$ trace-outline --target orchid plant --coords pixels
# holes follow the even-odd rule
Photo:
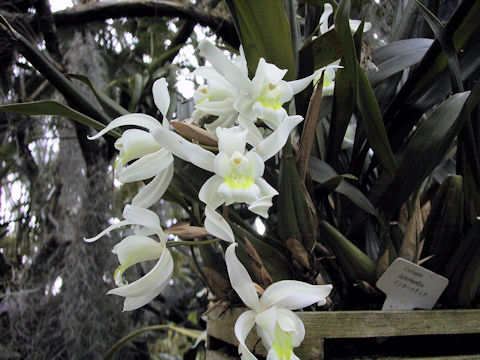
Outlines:
[[[449,62],[429,48],[432,39],[405,39],[377,51],[368,65],[362,62],[362,35],[373,27],[367,22],[349,19],[350,0],[322,2],[313,22],[298,23],[298,14],[293,11],[288,19],[283,1],[227,0],[242,43],[232,58],[208,40],[198,42],[199,53],[207,62],[193,71],[192,76],[204,79],[193,95],[194,109],[188,118],[169,119],[170,97],[166,79],[160,78],[153,83],[153,100],[163,120],[139,112],[116,117],[90,140],[109,134],[118,137],[114,146],[119,152],[114,174],[121,183],[142,182],[142,187],[125,207],[122,220],[86,241],[91,242],[120,227],[134,226],[112,250],[120,264],[114,274],[115,288],[108,293],[124,297],[125,312],[142,307],[166,289],[173,274],[175,246],[191,246],[192,265],[212,293],[212,308],[241,302],[247,307],[230,330],[237,336],[239,353],[244,360],[256,359],[255,351],[247,347],[246,337],[255,326],[269,360],[295,360],[307,330],[293,310],[341,307],[350,290],[378,300],[374,281],[398,255],[418,263],[423,250],[434,270],[463,281],[451,287],[446,297],[450,304],[469,304],[480,285],[479,257],[469,260],[469,267],[459,266],[466,249],[476,249],[480,198],[478,194],[478,154],[466,157],[465,149],[476,149],[473,135],[462,134],[473,127],[468,117],[480,99],[478,86],[470,93],[463,90],[462,75],[453,49],[465,49],[461,43],[449,48],[441,38]],[[162,230],[159,218],[152,209],[161,199],[176,201],[188,215],[188,225]],[[433,175],[433,169],[441,167],[455,138],[458,142],[458,176],[446,177],[441,186],[431,179],[442,178],[445,168]],[[464,240],[464,246],[450,243],[453,260],[434,240],[441,236],[433,232],[438,222]],[[129,284],[124,275],[129,267],[156,259],[156,264],[143,276]],[[472,9],[464,1],[455,26],[440,27],[427,11],[422,10],[440,33],[465,30],[460,20]],[[476,33],[473,28],[450,34],[452,39],[469,40]],[[436,188],[440,201],[433,206],[429,222],[422,223]],[[471,52],[462,59],[473,74],[478,56]],[[447,85],[447,66],[451,67],[453,96]],[[457,213],[469,219],[452,223]],[[303,37],[295,39],[299,28],[304,31]],[[259,223],[265,227],[263,232],[252,226]],[[444,209],[439,203],[456,204]],[[119,135],[118,128],[129,127]],[[417,71],[408,70],[418,63]],[[415,56],[406,56],[402,48]]]

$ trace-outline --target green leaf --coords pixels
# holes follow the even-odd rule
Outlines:
[[[313,58],[313,63],[314,65],[312,70],[316,70],[329,64],[341,58],[343,53],[338,35],[333,29],[310,41],[309,41],[303,45],[300,51],[300,58],[308,57]]]
[[[320,221],[320,227],[324,232],[324,238],[328,246],[333,252],[346,277],[351,281],[364,280],[373,283],[376,278],[375,265],[369,257],[345,237],[336,229],[331,225],[325,221]]]
[[[417,38],[397,41],[386,45],[376,50],[372,56],[372,62],[377,66],[378,70],[369,70],[367,73],[367,77],[372,85],[374,87],[384,80],[388,78],[396,73],[414,65],[421,60],[433,42],[433,40],[429,39]]]
[[[41,115],[49,115],[65,117],[91,127],[97,130],[101,130],[105,128],[105,125],[95,120],[84,114],[73,109],[68,106],[56,101],[48,100],[46,101],[39,101],[4,105],[0,106],[0,111],[34,116]],[[116,138],[122,136],[117,131],[113,130],[107,133]]]
[[[440,43],[447,57],[448,62],[452,80],[452,88],[455,93],[463,91],[463,85],[461,79],[461,73],[459,64],[455,48],[452,41],[447,32],[445,28],[438,18],[426,8],[423,4],[416,0],[416,2],[425,19],[434,33],[436,38]]]
[[[88,77],[84,75],[80,74],[66,74],[66,76],[76,79],[84,83],[90,88],[102,107],[108,115],[114,118],[124,115],[129,114],[128,110],[127,110],[113,100],[103,91],[94,85]]]
[[[432,207],[424,227],[422,236],[425,240],[422,255],[423,258],[433,255],[433,258],[427,261],[424,266],[429,269],[437,273],[442,273],[447,263],[458,246],[462,237],[464,225],[464,209],[463,180],[461,176],[456,175],[452,175],[445,178],[436,195],[432,203]]]
[[[352,100],[354,95],[350,81],[345,69],[338,69],[336,72],[332,111],[329,131],[327,153],[327,162],[334,164],[341,150],[346,131],[350,122],[356,104]],[[342,61],[340,65],[344,65]]]
[[[362,192],[354,186],[346,181],[342,181],[335,190],[336,192],[345,196],[353,203],[367,213],[379,218],[378,214],[375,208]],[[310,173],[312,180],[319,183],[323,183],[339,175],[325,162],[314,157],[310,157]]]
[[[397,167],[395,159],[388,140],[382,116],[372,88],[357,59],[355,46],[349,24],[350,0],[342,0],[335,15],[335,27],[338,34],[343,50],[346,70],[349,75],[352,86],[367,134],[369,142],[381,164],[392,179],[395,177]]]
[[[417,130],[408,144],[401,161],[399,167],[396,177],[384,194],[380,205],[386,211],[391,214],[398,210],[403,203],[415,190],[421,184],[424,179],[442,159],[451,142],[458,133],[461,127],[460,120],[465,120],[458,116],[470,92],[464,92],[452,96],[440,105],[429,117],[421,127]]]
[[[240,37],[247,61],[250,74],[254,74],[259,60],[262,56],[268,62],[276,65],[281,69],[288,69],[285,80],[293,80],[295,76],[294,58],[289,24],[285,12],[282,0],[271,0],[267,1],[249,0],[226,0],[227,4],[234,20]]]

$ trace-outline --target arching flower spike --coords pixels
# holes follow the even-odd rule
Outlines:
[[[259,299],[253,282],[247,271],[237,258],[235,252],[236,242],[227,248],[225,256],[230,281],[232,286],[249,310],[240,315],[235,325],[235,333],[239,343],[238,350],[242,360],[257,360],[246,346],[245,339],[255,324],[257,325],[257,332],[268,352],[267,359],[272,360],[300,360],[293,352],[293,349],[301,344],[305,335],[305,329],[301,320],[292,310],[301,309],[316,303],[322,305],[326,303],[326,297],[331,293],[332,285],[313,285],[293,280],[285,280],[277,282],[269,286]]]

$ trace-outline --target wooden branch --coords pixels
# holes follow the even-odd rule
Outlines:
[[[220,16],[205,11],[197,5],[191,4],[184,4],[170,1],[160,0],[125,0],[121,1],[115,1],[92,3],[53,13],[55,23],[58,28],[68,26],[82,25],[97,21],[104,21],[108,19],[139,17],[177,17],[194,21],[203,26],[209,27],[227,43],[236,48],[239,46],[239,40],[235,28],[231,19],[226,19]]]

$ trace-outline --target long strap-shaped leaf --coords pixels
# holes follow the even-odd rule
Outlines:
[[[49,100],[45,101],[39,101],[22,103],[18,103],[0,106],[0,111],[34,116],[39,115],[52,115],[65,117],[96,129],[101,130],[105,128],[105,125],[86,115],[73,109],[68,106],[53,100]],[[114,130],[107,133],[117,138],[121,135]]]
[[[463,91],[463,87],[461,79],[461,73],[457,55],[454,45],[445,28],[438,18],[427,8],[423,5],[420,1],[416,0],[417,5],[422,13],[434,34],[440,43],[447,57],[448,62],[452,80],[452,88],[455,93]]]
[[[337,10],[335,17],[335,27],[338,34],[344,55],[346,72],[348,72],[357,103],[364,122],[369,142],[379,160],[391,178],[394,179],[397,169],[396,162],[388,140],[382,116],[377,102],[371,86],[357,59],[355,47],[349,24],[349,17],[351,0],[342,0]]]
[[[270,0],[266,1],[250,0],[225,0],[235,22],[236,27],[241,39],[250,73],[254,74],[259,60],[262,56],[268,62],[273,63],[281,69],[288,69],[286,76],[286,80],[293,80],[295,75],[294,72],[294,58],[293,54],[290,27],[284,9],[282,0]]]

